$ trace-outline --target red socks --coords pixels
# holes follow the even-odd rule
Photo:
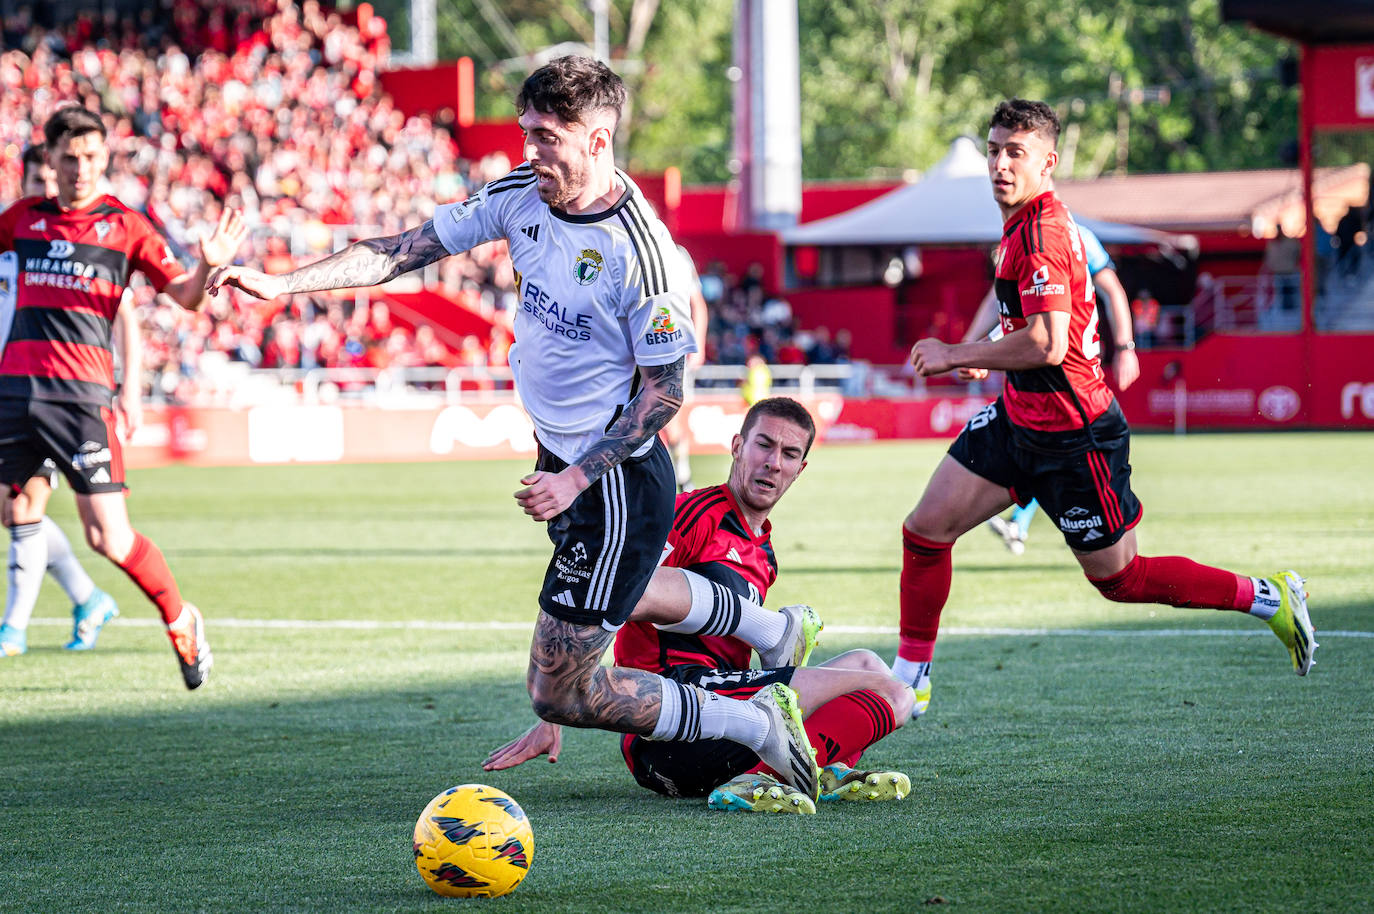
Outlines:
[[[1129,603],[1159,603],[1178,607],[1249,611],[1254,598],[1253,585],[1249,578],[1225,570],[1202,565],[1184,557],[1147,557],[1137,555],[1120,573],[1105,579],[1088,579],[1110,600]]]
[[[817,764],[822,766],[838,762],[854,768],[865,749],[895,730],[897,726],[892,707],[878,692],[865,689],[844,694],[821,706],[805,720],[805,728],[817,755]]]
[[[864,750],[896,729],[897,725],[892,708],[884,698],[875,691],[864,689],[844,694],[819,707],[805,721],[805,728],[816,754],[817,765],[823,766],[837,762],[852,767],[856,766]],[[759,765],[754,771],[769,771],[765,766]]]
[[[164,622],[169,623],[175,620],[181,612],[182,601],[177,584],[163,555],[154,543],[136,531],[134,547],[120,567],[158,608]]]
[[[941,613],[949,594],[952,577],[952,544],[924,539],[903,527],[903,562],[900,580],[900,620],[898,657],[913,662],[931,662]]]

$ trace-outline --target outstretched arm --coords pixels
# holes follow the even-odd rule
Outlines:
[[[523,511],[537,521],[547,521],[563,512],[581,492],[643,445],[669,421],[682,405],[685,357],[672,363],[659,366],[638,366],[643,386],[602,438],[575,462],[557,474],[537,471],[520,480],[527,487],[514,494]]]
[[[209,290],[213,293],[226,286],[234,286],[259,298],[271,299],[284,294],[373,286],[386,282],[404,273],[418,269],[445,257],[448,253],[430,220],[418,227],[396,235],[359,241],[328,257],[284,274],[273,276],[242,267],[230,266],[218,270],[211,276]]]
[[[206,302],[206,281],[212,270],[231,261],[248,235],[248,227],[239,210],[224,208],[213,232],[199,243],[201,256],[194,270],[180,276],[166,284],[161,291],[187,310],[198,310]]]

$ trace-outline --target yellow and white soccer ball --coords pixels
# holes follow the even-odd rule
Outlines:
[[[453,897],[497,897],[513,891],[527,874],[533,860],[534,846],[533,831],[522,808],[507,793],[485,785],[466,784],[450,788],[432,799],[421,814],[414,829],[413,847],[417,869],[428,886],[438,894]]]

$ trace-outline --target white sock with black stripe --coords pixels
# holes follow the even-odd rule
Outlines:
[[[656,624],[656,628],[666,632],[720,636],[734,635],[758,650],[768,650],[776,646],[786,633],[787,620],[784,615],[740,597],[728,588],[687,569],[679,569],[687,580],[691,594],[691,605],[685,618],[678,623]]]
[[[663,683],[661,714],[654,730],[647,738],[653,740],[672,740],[691,741],[722,738],[737,742],[755,751],[762,747],[768,734],[769,720],[765,711],[752,702],[727,698],[694,686],[686,686],[664,678]]]
[[[677,623],[656,624],[655,627],[662,631],[674,633],[725,636],[735,634],[741,619],[740,599],[730,590],[694,572],[683,569],[679,569],[687,581],[691,594],[691,603],[685,618]]]
[[[47,563],[47,541],[40,522],[10,526],[11,541],[9,552],[8,580],[9,586],[3,623],[19,630],[25,630],[29,623],[43,579]]]

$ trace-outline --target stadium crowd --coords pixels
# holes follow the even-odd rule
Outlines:
[[[809,331],[799,330],[788,301],[767,293],[762,279],[764,271],[761,264],[753,264],[741,278],[728,274],[720,263],[712,263],[700,274],[701,290],[711,315],[706,343],[706,358],[711,364],[744,365],[757,353],[768,363],[786,365],[818,364],[823,365],[843,363],[849,360],[850,332],[843,328],[832,336],[825,326]]]
[[[346,18],[312,0],[254,0],[229,6],[209,0],[171,0],[170,17],[126,20],[82,14],[66,25],[44,27],[25,6],[1,22],[5,46],[0,62],[0,200],[18,199],[23,149],[41,139],[41,125],[58,106],[76,103],[103,114],[111,138],[110,192],[160,226],[180,255],[192,256],[197,239],[191,226],[213,223],[223,205],[241,208],[254,229],[247,258],[275,273],[333,250],[339,241],[399,232],[430,217],[437,203],[461,199],[511,168],[504,156],[464,159],[445,115],[406,117],[380,88],[378,73],[390,53],[386,25],[380,17]],[[490,339],[450,337],[447,346],[430,326],[398,327],[384,305],[356,307],[353,297],[298,296],[285,307],[232,294],[191,315],[157,300],[147,286],[133,290],[145,336],[144,390],[155,398],[186,399],[198,389],[223,387],[219,373],[231,364],[270,368],[504,365],[516,283],[503,241],[440,262],[437,278],[446,293],[495,321]],[[743,365],[755,352],[778,364],[833,363],[847,358],[847,331],[797,333],[787,302],[766,296],[757,269],[736,280],[714,265],[701,276],[712,319],[706,354],[713,363]]]
[[[152,218],[182,254],[195,251],[192,225],[213,223],[223,204],[242,208],[255,229],[248,257],[279,271],[299,256],[314,257],[331,250],[338,236],[394,233],[429,217],[438,201],[458,199],[510,168],[506,161],[462,159],[447,127],[426,116],[406,118],[380,90],[376,73],[390,51],[384,21],[374,16],[363,29],[310,0],[298,6],[286,0],[257,0],[228,7],[205,0],[174,0],[167,25],[146,16],[136,23],[82,16],[60,28],[43,28],[25,8],[2,22],[6,48],[0,57],[0,142],[0,198],[18,198],[23,149],[41,139],[41,125],[56,108],[72,102],[103,113],[111,139],[110,193]],[[146,286],[134,293],[146,338],[145,385],[153,395],[183,395],[215,366],[237,361],[260,367],[452,365],[476,361],[472,340],[447,348],[423,325],[414,334],[393,325],[383,308],[354,308],[352,299],[300,298],[285,308],[244,298],[222,299],[200,314],[186,314],[156,300]],[[447,259],[438,276],[451,293],[488,312],[508,306],[515,282],[502,246],[489,245],[471,255]],[[482,360],[500,359],[504,344],[500,333]]]

